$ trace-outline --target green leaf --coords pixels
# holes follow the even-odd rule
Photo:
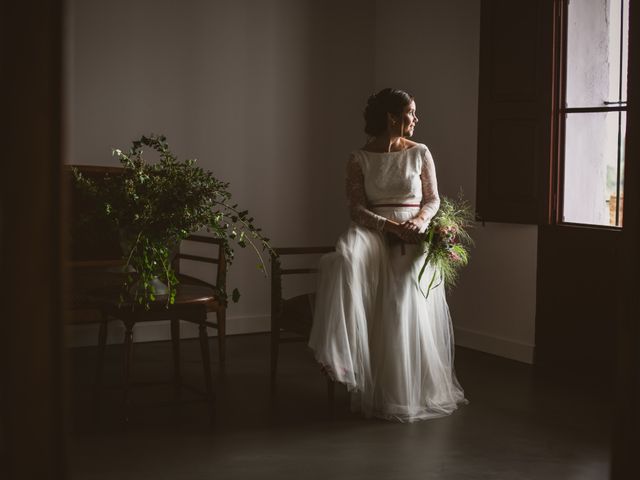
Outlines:
[[[236,303],[239,301],[240,297],[240,293],[238,289],[236,288],[234,288],[232,292],[232,300],[235,304]]]

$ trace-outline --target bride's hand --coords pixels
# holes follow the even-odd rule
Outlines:
[[[415,217],[400,224],[405,226],[410,230],[420,232],[423,228],[426,222],[421,218],[419,217]]]
[[[400,236],[405,242],[417,244],[422,240],[422,235],[419,230],[419,229],[412,225],[404,223],[400,225],[401,229]]]
[[[419,218],[415,218],[403,222],[400,226],[403,230],[403,234],[402,236],[404,240],[410,243],[419,243],[423,238],[423,234],[420,232],[424,224],[423,220]]]
[[[389,224],[389,229],[391,233],[398,237],[402,240],[408,243],[419,243],[422,239],[422,235],[420,232],[420,227],[416,224],[412,223],[411,224],[412,220],[399,224],[394,222]]]

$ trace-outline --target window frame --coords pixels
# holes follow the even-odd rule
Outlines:
[[[567,107],[566,99],[567,89],[567,51],[568,11],[570,0],[555,0],[554,51],[553,120],[552,118],[553,134],[551,177],[550,214],[550,224],[557,226],[576,227],[604,230],[619,231],[623,230],[623,225],[602,225],[563,221],[564,207],[565,149],[565,135],[567,114],[575,113],[622,112],[628,113],[628,102],[614,102],[608,106],[596,107]],[[617,198],[620,199],[621,172],[621,132],[622,122],[618,120],[618,147]],[[617,205],[616,221],[621,210]],[[624,52],[620,51],[621,58]],[[620,0],[623,2],[631,0]]]

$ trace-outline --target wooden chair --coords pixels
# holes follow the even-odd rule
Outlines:
[[[180,320],[198,324],[206,390],[205,395],[211,405],[211,416],[213,420],[213,395],[207,331],[208,326],[217,329],[220,367],[224,367],[225,361],[226,317],[226,262],[224,245],[221,240],[202,235],[191,235],[184,242],[204,245],[206,252],[195,254],[180,251],[176,254],[173,265],[180,282],[175,304],[166,309],[161,298],[148,312],[136,305],[120,305],[119,291],[123,276],[113,272],[123,263],[117,234],[109,224],[100,221],[85,225],[79,220],[93,214],[98,206],[78,197],[79,193],[71,188],[71,257],[68,264],[72,281],[70,322],[74,324],[83,323],[99,323],[95,394],[95,411],[98,412],[101,393],[108,324],[110,320],[119,319],[125,324],[124,393],[126,406],[128,402],[130,369],[134,324],[145,321],[166,320],[171,321],[171,332],[176,396],[180,395],[181,387],[193,388],[183,384],[180,366]],[[196,262],[216,267],[214,284],[183,273],[181,264]],[[112,167],[75,165],[83,175],[99,180],[108,175],[117,175],[122,172],[122,168]],[[212,312],[216,314],[216,321],[208,321],[207,314]],[[67,175],[71,173],[68,166]]]
[[[214,238],[200,235],[192,235],[184,241],[202,243],[213,247],[215,255],[194,255],[179,252],[176,256],[176,267],[179,268],[180,260],[217,264],[216,283],[212,284],[194,277],[178,273],[179,284],[174,304],[167,307],[162,296],[147,310],[132,302],[122,304],[120,300],[120,282],[110,287],[104,287],[89,294],[90,299],[102,313],[98,344],[98,363],[96,385],[96,412],[98,411],[102,388],[103,369],[108,323],[114,319],[122,321],[125,327],[124,344],[124,386],[125,422],[129,419],[129,398],[134,327],[139,322],[166,320],[170,320],[174,373],[173,377],[175,400],[179,400],[182,386],[204,396],[210,407],[210,419],[213,424],[214,417],[214,396],[209,353],[207,327],[218,329],[219,356],[221,367],[225,359],[225,339],[226,299],[219,294],[224,291],[226,283],[226,264],[223,241]],[[180,321],[190,322],[198,325],[205,388],[205,392],[182,382],[180,358]],[[217,322],[208,320],[208,312],[215,312]]]
[[[318,269],[314,267],[296,268],[283,268],[282,263],[284,257],[297,256],[307,256],[328,253],[334,251],[334,247],[321,246],[323,247],[302,247],[274,248],[271,257],[271,378],[272,386],[275,386],[280,343],[284,343],[308,341],[313,319],[313,310],[315,302],[315,293],[308,293],[286,298],[283,295],[282,277],[288,275],[304,275],[317,273]],[[330,409],[333,405],[334,391],[334,382],[327,380],[329,403]]]
[[[179,275],[183,283],[189,284],[206,286],[219,293],[216,301],[207,303],[207,312],[215,313],[216,317],[216,322],[207,321],[207,326],[217,329],[219,362],[220,367],[224,369],[226,358],[226,311],[227,303],[226,298],[220,298],[218,297],[226,295],[226,284],[227,266],[223,240],[201,235],[192,234],[183,241],[183,243],[198,243],[213,246],[215,250],[213,255],[200,254],[202,255],[183,253],[180,250],[176,255],[173,264],[175,270]],[[181,260],[185,260],[189,262],[199,262],[211,265],[216,265],[215,285],[194,277],[186,275],[181,272]]]

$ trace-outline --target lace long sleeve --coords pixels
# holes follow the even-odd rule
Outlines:
[[[422,195],[421,208],[419,213],[417,216],[424,220],[426,225],[435,215],[440,207],[440,200],[438,192],[437,181],[434,162],[430,152],[426,150],[422,163],[422,167],[420,176],[422,185]]]
[[[367,201],[364,184],[364,175],[361,167],[354,155],[352,155],[349,160],[347,165],[346,188],[346,192],[351,219],[358,225],[376,230],[382,231],[386,221],[384,217],[376,214],[367,208]]]

